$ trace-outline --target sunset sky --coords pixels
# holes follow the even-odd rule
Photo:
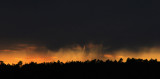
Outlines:
[[[48,62],[60,60],[64,62],[75,60],[83,61],[88,60],[95,59],[100,59],[104,60],[109,59],[116,60],[114,59],[133,57],[138,58],[142,58],[146,59],[156,58],[160,61],[160,22],[160,9],[159,2],[154,2],[151,0],[2,0],[0,3],[0,60],[11,64],[16,63],[20,60],[27,62],[33,61],[36,62]]]

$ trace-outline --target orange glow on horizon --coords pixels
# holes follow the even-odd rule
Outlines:
[[[35,62],[39,63],[48,62],[55,62],[59,60],[64,63],[70,61],[84,61],[88,60],[99,59],[104,60],[104,61],[108,59],[113,60],[118,60],[121,58],[123,58],[125,62],[127,58],[137,58],[146,59],[150,60],[151,58],[155,59],[160,60],[160,51],[159,47],[145,48],[141,49],[140,51],[136,52],[125,50],[124,49],[122,50],[115,51],[111,53],[106,51],[107,52],[103,52],[102,50],[103,46],[101,45],[97,45],[91,44],[84,46],[79,46],[79,45],[71,47],[72,48],[62,48],[57,51],[53,51],[49,50],[43,46],[39,46],[24,44],[18,44],[18,45],[14,47],[17,49],[8,49],[0,50],[0,61],[4,61],[4,63],[8,64],[15,64],[19,62],[19,61],[23,61],[24,65],[26,63]]]
[[[13,50],[3,49],[5,50],[0,50],[0,52],[17,52]]]
[[[109,54],[105,54],[104,57],[108,57],[109,58],[113,57],[113,56]]]

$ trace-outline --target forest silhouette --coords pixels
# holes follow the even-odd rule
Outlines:
[[[0,61],[0,74],[1,78],[12,79],[45,79],[49,78],[56,79],[106,79],[123,78],[121,79],[127,78],[131,78],[135,79],[140,78],[153,78],[158,77],[160,69],[160,62],[157,61],[157,59],[149,59],[151,60],[144,59],[146,60],[141,59],[129,58],[124,63],[122,57],[121,59],[117,61],[118,60],[113,61],[109,60],[104,61],[97,59],[92,60],[90,61],[88,60],[83,62],[81,61],[72,61],[64,63],[59,61],[55,62],[51,62],[45,63],[47,62],[41,63],[31,62],[27,64],[23,64],[22,60],[21,62],[20,60],[17,64],[9,65],[11,64],[6,64],[2,61]]]

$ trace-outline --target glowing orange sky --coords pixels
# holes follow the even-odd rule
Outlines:
[[[82,61],[96,59],[108,60],[106,59],[114,60],[118,60],[121,58],[125,59],[124,60],[125,62],[128,57],[133,58],[151,59],[151,58],[160,60],[160,51],[159,47],[146,48],[142,48],[140,51],[136,52],[131,51],[124,49],[118,50],[111,53],[106,51],[102,51],[103,46],[101,45],[99,45],[89,44],[85,46],[81,46],[77,45],[70,48],[62,48],[57,51],[48,50],[48,49],[42,46],[38,46],[25,44],[17,44],[19,45],[15,46],[16,50],[14,49],[8,49],[0,50],[0,60],[10,64],[14,63],[15,64],[19,61],[21,60],[22,61],[25,63],[28,63],[32,61],[35,62],[39,63],[46,62],[51,62],[59,60],[63,62],[72,61]]]

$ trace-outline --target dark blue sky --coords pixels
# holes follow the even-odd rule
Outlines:
[[[0,2],[0,45],[1,49],[13,45],[17,43],[26,43],[40,45],[45,46],[50,49],[54,50],[68,45],[77,44],[83,45],[91,42],[97,44],[102,44],[107,47],[108,45],[110,48],[110,50],[114,50],[124,48],[135,50],[141,47],[147,46],[147,47],[160,45],[160,30],[159,32],[160,26],[160,9],[158,2],[154,2],[151,0],[4,0]]]

